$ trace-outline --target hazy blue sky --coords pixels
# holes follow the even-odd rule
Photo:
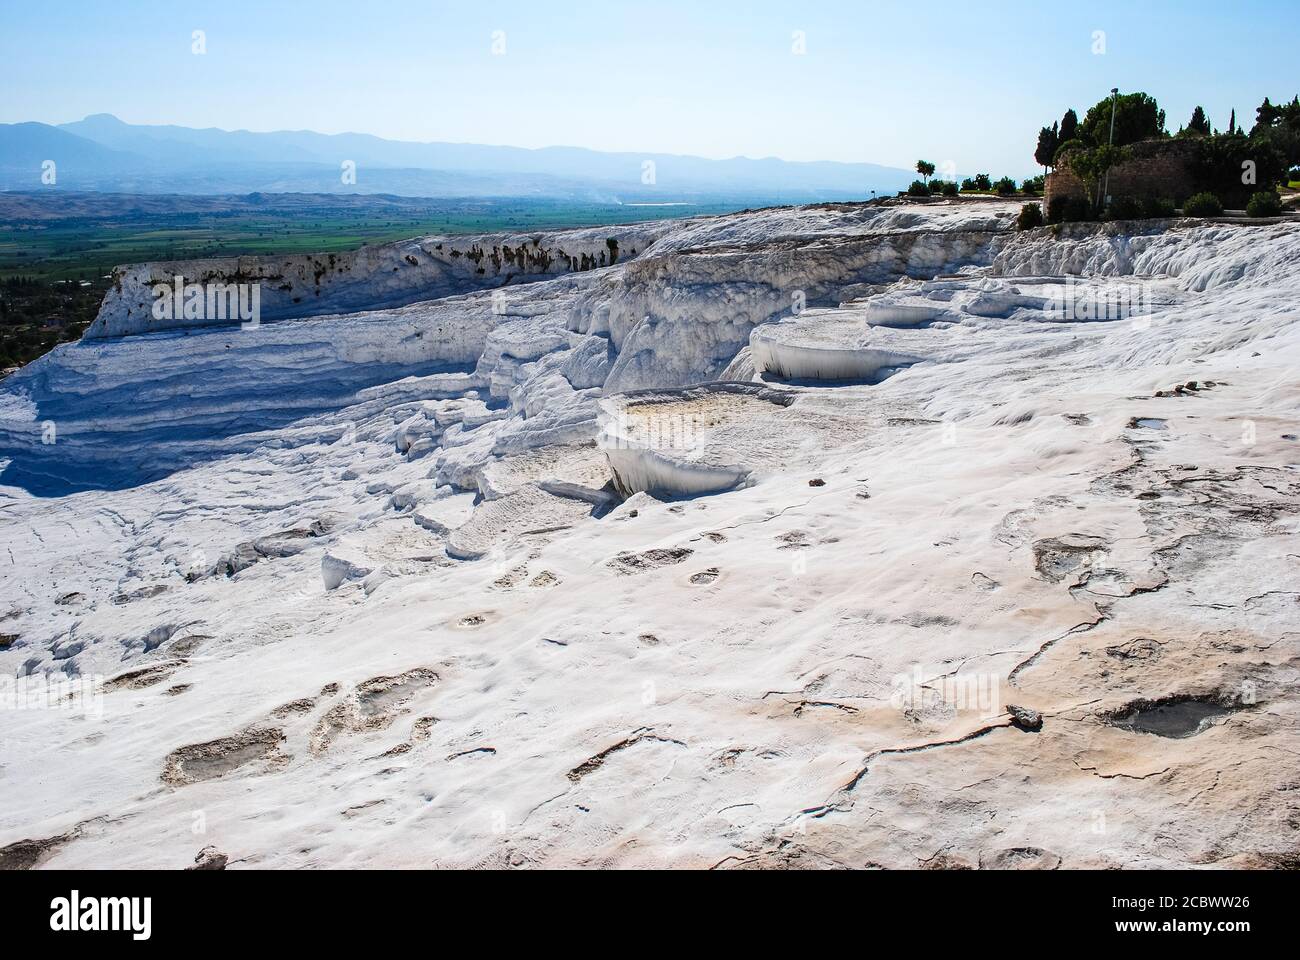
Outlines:
[[[1126,0],[1122,2],[817,2],[813,0],[662,0],[658,2],[371,0],[223,0],[219,2],[65,0],[52,4],[0,0],[0,121],[67,121],[106,111],[130,122],[270,130],[360,131],[398,139],[461,141],[524,146],[575,145],[599,149],[877,162],[909,168],[919,156],[969,172],[1028,173],[1037,129],[1074,105],[1081,113],[1113,87],[1149,91],[1167,108],[1174,130],[1200,102],[1220,127],[1233,106],[1247,122],[1264,96],[1290,99],[1300,87],[1294,0]],[[206,31],[207,54],[191,54],[192,30]],[[504,31],[505,55],[493,54],[493,31]],[[806,36],[806,54],[792,53],[794,31]],[[1094,54],[1094,32],[1105,32],[1105,54]]]

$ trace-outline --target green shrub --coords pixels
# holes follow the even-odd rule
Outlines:
[[[1105,220],[1161,219],[1175,217],[1175,208],[1172,201],[1156,198],[1140,198],[1129,196],[1120,196],[1113,199],[1105,211]]]
[[[1281,150],[1265,138],[1221,135],[1195,139],[1195,151],[1189,160],[1188,168],[1193,178],[1195,192],[1214,194],[1222,205],[1236,209],[1245,207],[1254,193],[1262,188],[1269,188],[1281,181],[1287,170],[1286,159]],[[1244,182],[1243,173],[1248,164],[1255,176],[1248,184]]]
[[[930,196],[930,189],[923,181],[914,180],[908,189],[907,195],[917,197],[926,197]]]
[[[1053,198],[1049,205],[1047,219],[1049,224],[1059,224],[1065,222],[1087,222],[1095,219],[1095,213],[1091,201],[1083,197],[1075,196],[1066,197],[1058,196]]]
[[[1282,207],[1279,195],[1272,191],[1261,191],[1254,194],[1250,199],[1247,206],[1247,214],[1251,217],[1276,217],[1282,213]]]
[[[959,188],[957,183],[952,181],[944,182],[942,186],[942,192],[944,197],[953,197],[957,196],[959,192]]]
[[[1185,202],[1183,210],[1184,215],[1188,217],[1216,217],[1223,215],[1223,207],[1221,202],[1213,193],[1203,192],[1195,195]]]
[[[1015,181],[1008,177],[1002,177],[993,186],[994,190],[1001,196],[1009,196],[1017,193],[1017,186]]]
[[[1136,198],[1129,196],[1114,197],[1105,212],[1105,218],[1109,220],[1132,220],[1144,218],[1144,204]]]
[[[1173,200],[1149,197],[1142,200],[1142,216],[1146,219],[1168,219],[1176,216],[1176,207]]]
[[[1017,220],[1017,230],[1023,231],[1043,226],[1044,219],[1040,203],[1030,203],[1023,206]]]
[[[1086,222],[1091,221],[1096,217],[1092,202],[1085,197],[1068,197],[1065,209],[1065,221],[1070,222]]]
[[[1045,178],[1040,175],[1025,180],[1021,186],[1021,191],[1027,195],[1036,196],[1041,194],[1045,187]]]

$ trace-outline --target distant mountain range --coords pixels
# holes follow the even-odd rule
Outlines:
[[[356,193],[428,197],[527,197],[645,203],[724,198],[793,202],[858,199],[907,187],[914,173],[866,163],[802,162],[737,157],[723,160],[665,154],[609,153],[571,147],[534,149],[468,144],[393,141],[362,134],[325,135],[309,131],[261,133],[128,124],[107,113],[56,126],[32,122],[0,125],[0,190],[40,190],[45,161],[54,161],[55,185],[77,190],[145,193],[222,194],[257,192]],[[355,183],[344,178],[344,163],[355,164]]]

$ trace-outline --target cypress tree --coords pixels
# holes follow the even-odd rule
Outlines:
[[[1034,156],[1037,163],[1045,170],[1053,164],[1056,152],[1060,144],[1059,125],[1054,123],[1051,128],[1045,127],[1041,129],[1036,150]]]
[[[1078,123],[1078,118],[1076,113],[1073,109],[1069,109],[1064,116],[1060,124],[1059,137],[1059,142],[1063,144],[1076,138]]]

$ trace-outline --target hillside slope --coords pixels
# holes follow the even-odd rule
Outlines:
[[[867,163],[785,161],[774,157],[718,159],[648,152],[605,152],[561,145],[537,149],[466,143],[393,141],[362,133],[322,134],[306,130],[263,132],[129,124],[107,113],[56,126],[38,123],[0,124],[0,190],[38,189],[41,162],[48,159],[68,165],[65,185],[80,189],[143,193],[219,194],[253,192],[387,193],[417,197],[508,197],[643,202],[746,198],[768,202],[806,202],[888,194],[908,187],[914,172]],[[97,152],[97,164],[81,163],[84,156]]]

